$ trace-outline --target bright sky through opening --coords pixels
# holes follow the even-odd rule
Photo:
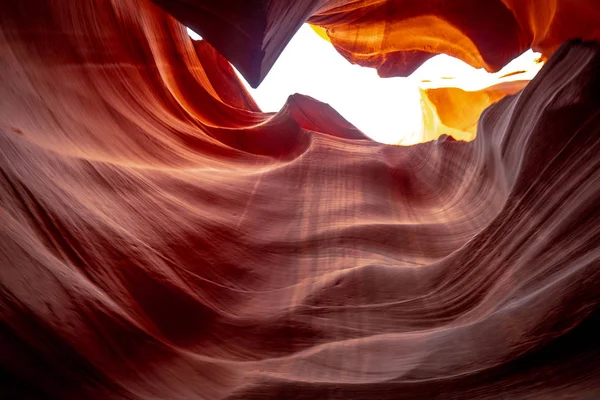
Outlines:
[[[543,64],[534,62],[540,55],[530,50],[514,60],[499,72],[491,75],[482,69],[476,69],[461,61],[446,55],[438,55],[427,61],[408,78],[380,78],[374,69],[353,65],[340,55],[330,43],[319,36],[309,25],[304,24],[289,43],[258,89],[252,89],[238,72],[239,77],[264,112],[278,112],[291,94],[298,93],[307,95],[330,105],[351,123],[371,138],[382,143],[407,145],[421,142],[423,126],[419,89],[431,87],[458,87],[464,90],[477,90],[497,83],[499,77],[507,73],[522,70],[527,71],[502,81],[532,79]],[[202,38],[189,29],[190,38],[198,41]]]

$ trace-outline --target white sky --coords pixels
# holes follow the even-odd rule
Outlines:
[[[422,117],[419,88],[448,86],[459,87],[465,90],[477,90],[498,82],[497,78],[506,73],[522,69],[532,71],[507,79],[531,79],[542,66],[532,62],[539,57],[539,53],[526,52],[497,73],[491,75],[482,69],[476,69],[459,60],[446,55],[435,56],[426,62],[408,78],[380,78],[374,69],[352,65],[335,50],[333,46],[305,24],[290,41],[258,89],[252,89],[238,72],[240,78],[263,111],[277,113],[291,94],[302,93],[329,104],[351,123],[375,140],[384,143],[395,143],[412,144],[420,141],[422,126]],[[189,29],[190,38],[198,41],[202,38]],[[452,77],[455,79],[440,79],[443,77]],[[431,83],[422,82],[430,79]]]

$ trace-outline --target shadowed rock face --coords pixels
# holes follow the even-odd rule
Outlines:
[[[460,142],[447,137],[411,147],[385,146],[369,140],[326,105],[296,94],[277,115],[261,113],[220,54],[205,43],[191,43],[182,24],[148,1],[42,1],[0,2],[0,395],[10,399],[522,399],[569,398],[594,399],[600,397],[598,286],[600,279],[600,46],[573,40],[558,49],[532,83],[483,111],[474,141]]]

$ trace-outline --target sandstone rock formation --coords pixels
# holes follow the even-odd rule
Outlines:
[[[177,20],[148,0],[25,0],[0,2],[0,398],[15,399],[509,399],[597,398],[600,394],[599,300],[600,264],[600,45],[574,40],[554,48],[568,30],[560,16],[598,15],[591,1],[555,15],[542,36],[539,20],[527,20],[527,4],[507,8],[500,31],[481,39],[476,28],[460,28],[478,50],[473,60],[493,69],[533,43],[554,52],[538,76],[525,87],[483,111],[474,141],[456,141],[449,137],[409,147],[383,145],[370,141],[329,107],[303,95],[292,96],[279,114],[263,114],[244,90],[226,60],[206,42],[193,43]],[[246,70],[257,83],[286,39],[279,36],[271,54]],[[337,2],[322,4],[310,21],[332,27]],[[343,15],[361,16],[367,8],[391,7],[381,0]],[[279,20],[276,8],[269,8],[268,18],[256,21],[270,26]],[[448,126],[461,124],[447,116],[440,106],[439,120]],[[241,7],[229,24],[236,27],[246,8]],[[334,44],[343,30],[328,28]],[[349,53],[360,54],[359,41],[346,48]],[[563,10],[567,1],[555,1],[554,10]],[[523,41],[525,20],[532,29]]]
[[[596,0],[389,0],[299,0],[292,2],[280,0],[210,0],[152,0],[185,24],[198,32],[233,63],[255,88],[266,75],[280,53],[302,23],[306,21],[323,28],[336,49],[351,62],[377,69],[381,77],[407,76],[433,55],[443,53],[459,58],[475,67],[496,71],[530,47],[548,58],[563,41],[571,39],[600,40],[600,9]]]

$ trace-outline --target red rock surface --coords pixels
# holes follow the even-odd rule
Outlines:
[[[517,399],[597,398],[600,394],[600,359],[598,299],[600,226],[600,46],[572,41],[558,49],[537,77],[522,90],[483,111],[475,140],[466,143],[447,138],[409,147],[387,146],[370,141],[326,105],[295,94],[278,114],[261,114],[224,59],[205,43],[192,43],[181,24],[148,1],[25,0],[0,3],[0,395],[8,399]],[[444,124],[452,121],[440,111]]]

